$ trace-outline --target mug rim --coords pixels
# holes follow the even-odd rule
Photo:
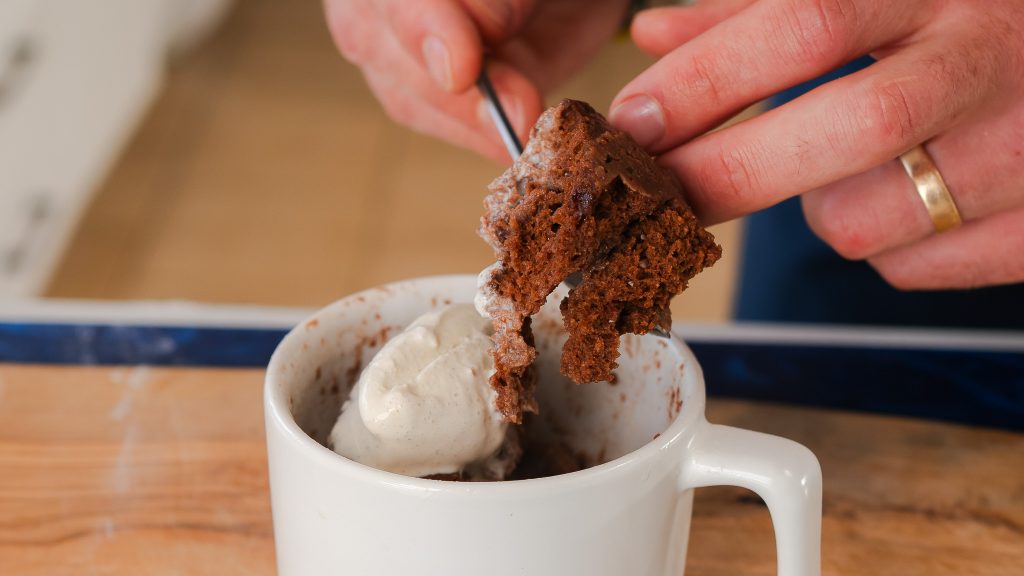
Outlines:
[[[692,377],[683,374],[681,390],[683,399],[682,409],[662,433],[638,448],[607,462],[577,471],[547,477],[487,482],[465,482],[419,478],[382,470],[345,458],[315,440],[299,427],[278,384],[282,365],[290,359],[301,355],[302,347],[298,340],[304,326],[312,320],[322,321],[324,317],[349,306],[350,301],[381,292],[393,294],[403,292],[402,288],[411,285],[439,285],[470,282],[476,286],[476,276],[469,273],[418,277],[393,282],[347,295],[316,311],[293,327],[277,345],[267,366],[263,390],[267,435],[275,427],[291,445],[321,465],[343,473],[353,479],[406,491],[493,493],[511,491],[520,493],[533,490],[572,490],[587,485],[605,482],[608,477],[629,473],[640,464],[667,450],[682,449],[691,441],[698,426],[704,419],[705,393],[703,373],[691,349],[673,332],[669,340],[669,347],[677,352],[684,364],[683,370],[691,370]],[[641,338],[660,338],[649,334]]]

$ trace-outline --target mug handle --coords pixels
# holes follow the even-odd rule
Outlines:
[[[812,452],[801,444],[780,437],[727,426],[710,424],[706,420],[701,423],[687,451],[688,455],[683,465],[682,489],[722,485],[742,487],[752,490],[764,500],[771,514],[777,546],[777,573],[781,576],[820,576],[822,481],[820,465]]]

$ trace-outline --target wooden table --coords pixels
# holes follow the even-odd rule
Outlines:
[[[260,370],[123,367],[61,367],[0,364],[0,575],[105,574],[272,574],[275,568],[262,419]],[[1024,435],[915,420],[735,401],[711,400],[708,419],[785,436],[806,444],[820,457],[824,473],[823,573],[827,575],[1024,575]],[[739,489],[715,488],[698,490],[688,566],[690,576],[774,575],[774,542],[768,512],[756,495]]]

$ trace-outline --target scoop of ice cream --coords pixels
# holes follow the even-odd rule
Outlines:
[[[491,469],[506,436],[507,425],[494,407],[495,393],[488,381],[494,370],[492,354],[491,322],[478,314],[472,304],[458,304],[425,314],[384,345],[363,370],[330,435],[330,444],[334,451],[355,461],[380,469],[411,476],[423,476],[458,473],[468,468]]]

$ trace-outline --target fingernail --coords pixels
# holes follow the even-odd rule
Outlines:
[[[643,147],[648,147],[661,140],[665,132],[665,120],[663,111],[659,103],[649,96],[641,94],[631,97],[614,107],[610,113],[610,120],[614,125],[627,132]]]
[[[430,74],[444,89],[450,90],[452,83],[450,54],[446,46],[442,40],[435,36],[429,36],[422,42],[422,52]]]

